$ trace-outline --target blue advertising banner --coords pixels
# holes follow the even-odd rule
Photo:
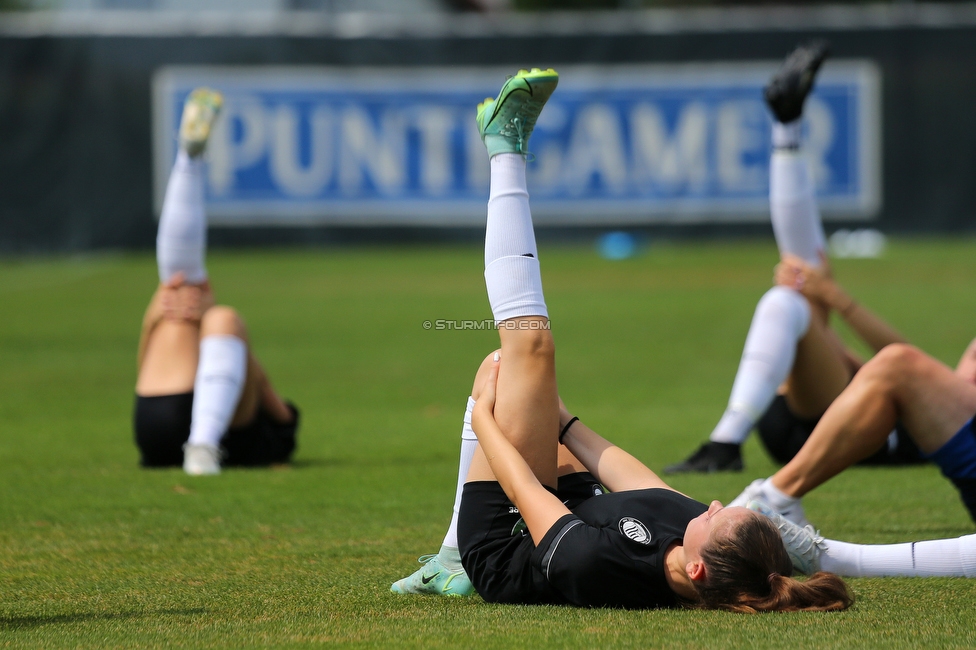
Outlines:
[[[209,144],[207,202],[211,223],[222,225],[328,224],[375,225],[475,225],[483,222],[488,189],[488,161],[474,121],[476,103],[496,94],[510,69],[485,68],[168,67],[154,77],[154,151],[156,208],[158,213],[175,150],[182,101],[194,87],[205,85],[224,92],[227,104]],[[560,67],[560,85],[543,112],[530,143],[529,186],[536,223],[552,225],[741,222],[767,219],[771,121],[760,91],[779,61],[750,63]],[[881,208],[880,73],[870,61],[830,61],[825,66],[804,112],[804,150],[809,159],[824,217],[872,219]]]

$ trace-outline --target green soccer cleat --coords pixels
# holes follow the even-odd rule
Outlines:
[[[541,70],[534,67],[531,71],[521,70],[514,76],[507,79],[496,99],[488,98],[478,105],[477,121],[482,138],[488,150],[489,158],[501,153],[517,153],[523,155],[527,155],[527,144],[537,120],[545,104],[558,84],[558,74],[554,69]]]
[[[214,123],[222,108],[223,102],[223,96],[217,91],[207,88],[197,88],[190,93],[184,105],[179,133],[180,146],[192,157],[196,157],[204,153]]]
[[[429,594],[447,596],[468,596],[474,594],[474,588],[463,568],[453,570],[449,569],[442,564],[438,554],[420,556],[419,560],[424,566],[409,576],[394,583],[391,588],[392,593],[407,594]]]

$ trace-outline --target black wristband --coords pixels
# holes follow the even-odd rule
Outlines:
[[[568,423],[563,427],[559,435],[558,441],[561,445],[564,437],[570,428],[575,422],[579,421],[578,417],[574,416],[574,417],[570,419]]]

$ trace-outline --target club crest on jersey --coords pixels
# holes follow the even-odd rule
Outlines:
[[[620,532],[629,539],[640,544],[649,545],[651,542],[651,534],[645,525],[638,520],[630,517],[624,517],[619,522],[618,527]]]

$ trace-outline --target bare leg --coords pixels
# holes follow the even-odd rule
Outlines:
[[[862,368],[848,387],[827,411],[807,442],[795,458],[771,478],[772,485],[788,496],[800,497],[878,449],[900,418],[923,453],[931,453],[939,449],[976,413],[976,386],[959,378],[951,369],[909,345],[895,344],[885,348]]]
[[[846,362],[839,344],[826,322],[815,309],[808,330],[798,343],[794,363],[788,380],[785,385],[785,398],[790,409],[798,416],[804,418],[812,418],[821,415],[843,391],[851,380],[852,371]]]
[[[542,484],[555,488],[557,483],[558,413],[558,396],[556,387],[554,345],[548,327],[548,320],[543,317],[522,317],[504,322],[513,324],[508,327],[503,323],[500,330],[502,345],[494,413],[499,426],[526,461]],[[494,475],[480,450],[475,454],[468,480],[494,480]]]
[[[193,388],[199,353],[199,325],[184,322],[164,321],[157,326],[149,339],[143,361],[139,369],[136,390],[137,395],[146,397],[190,392]]]

